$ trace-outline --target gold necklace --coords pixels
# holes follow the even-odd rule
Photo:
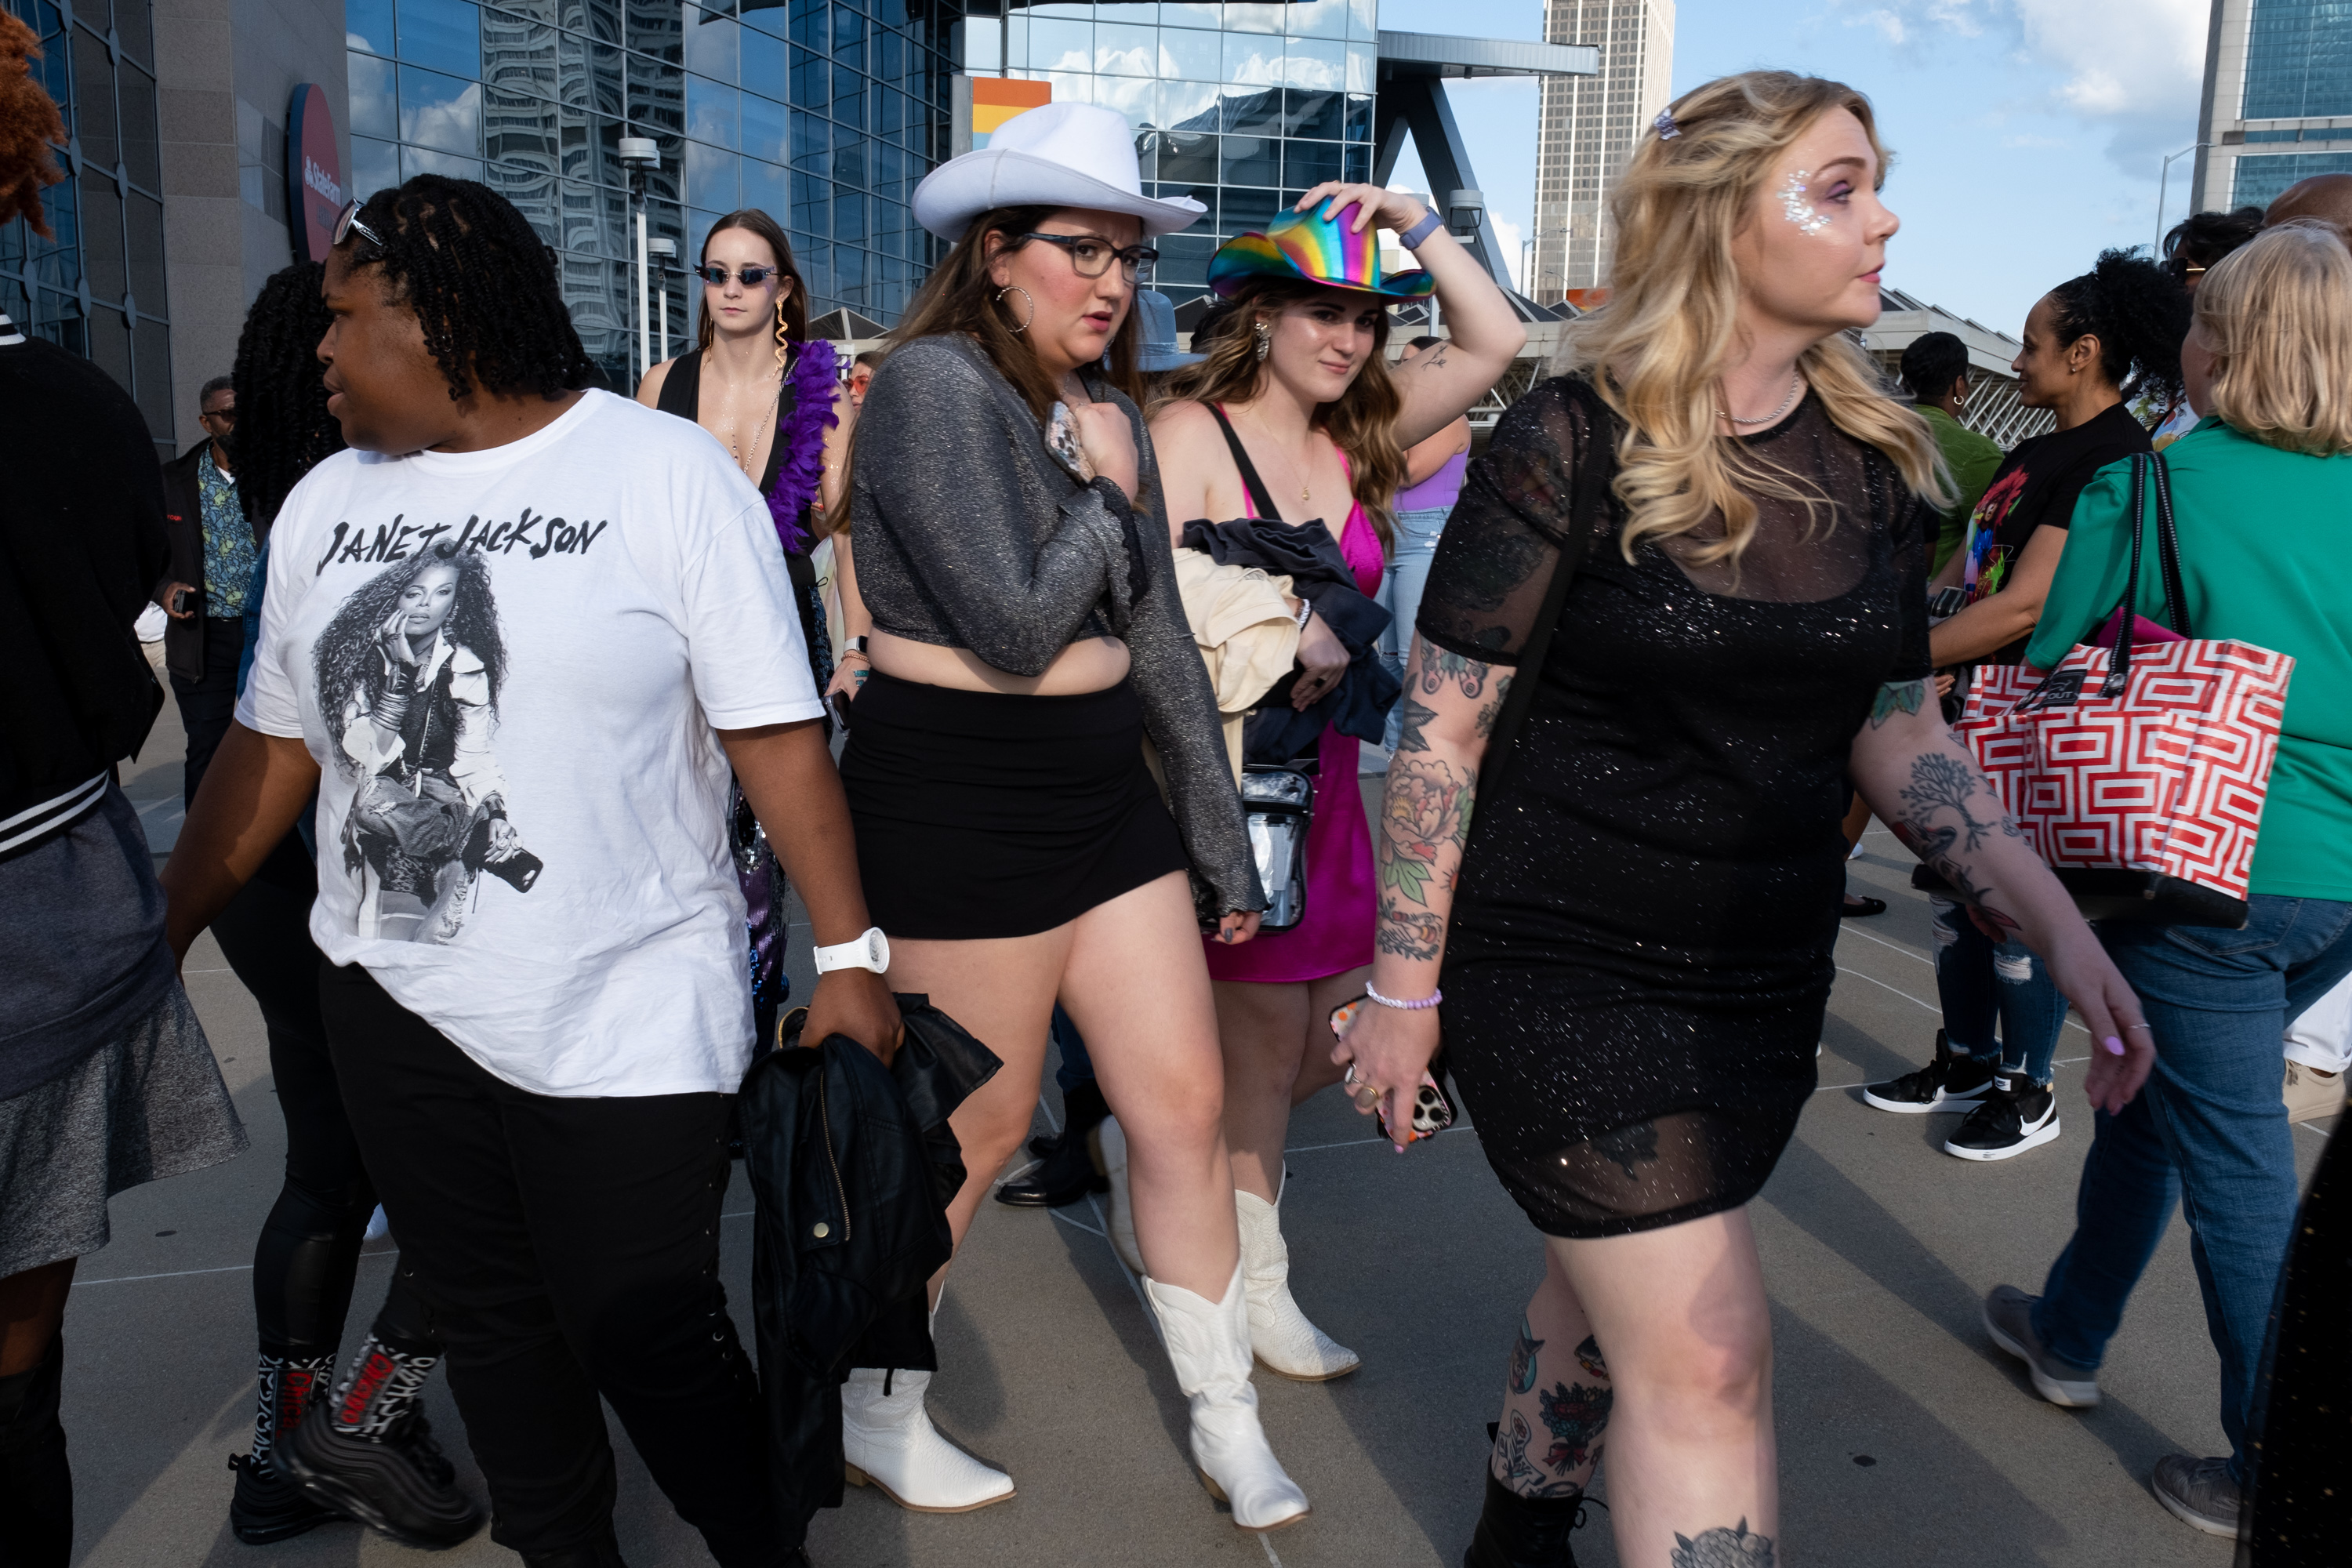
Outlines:
[[[730,417],[724,430],[724,437],[736,465],[756,486],[761,477],[751,473],[745,468],[738,437],[740,420]],[[780,368],[775,374],[776,388],[770,400],[769,406],[772,412],[777,405],[781,398],[782,373]]]
[[[1299,467],[1286,452],[1283,452],[1276,438],[1256,413],[1253,405],[1244,410],[1260,429],[1276,452],[1283,456],[1291,477],[1299,480],[1299,501],[1302,507],[1311,506],[1311,491],[1307,478],[1303,477]],[[1310,447],[1312,435],[1310,430]]]

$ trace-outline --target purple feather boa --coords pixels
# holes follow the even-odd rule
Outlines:
[[[840,422],[833,407],[837,391],[837,355],[831,342],[821,339],[803,342],[790,370],[789,378],[794,395],[792,412],[779,419],[777,438],[787,454],[780,463],[776,481],[766,499],[780,541],[788,553],[804,553],[810,544],[798,519],[818,495],[824,471],[824,433]]]

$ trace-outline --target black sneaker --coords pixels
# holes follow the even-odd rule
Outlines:
[[[279,1464],[301,1482],[313,1499],[337,1508],[401,1544],[429,1551],[451,1548],[477,1532],[483,1514],[455,1485],[454,1468],[432,1438],[429,1424],[420,1411],[411,1410],[380,1439],[336,1431],[322,1410],[305,1421],[281,1447]]]
[[[229,1515],[233,1532],[241,1542],[252,1545],[268,1544],[295,1537],[326,1523],[347,1521],[350,1516],[311,1498],[302,1486],[266,1461],[257,1461],[248,1455],[232,1454],[227,1465],[236,1475]]]
[[[1945,1144],[1946,1152],[1960,1158],[1978,1161],[1999,1161],[2019,1154],[2058,1138],[2061,1129],[2053,1090],[2020,1074],[1996,1074],[1991,1089]]]
[[[1895,1113],[1915,1114],[1970,1110],[1979,1102],[1991,1086],[1995,1064],[1971,1057],[1954,1057],[1945,1030],[1939,1028],[1936,1035],[1934,1058],[1929,1066],[1891,1080],[1864,1087],[1864,1100],[1873,1107]]]

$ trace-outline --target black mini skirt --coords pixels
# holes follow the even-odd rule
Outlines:
[[[1142,708],[1130,684],[1077,696],[1030,696],[968,691],[899,680],[877,672],[856,698],[842,762],[866,899],[874,921],[891,938],[964,940],[1024,936],[1053,929],[1121,894],[1189,865],[1175,827],[1142,756]]]

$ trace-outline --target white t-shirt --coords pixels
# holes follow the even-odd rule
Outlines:
[[[782,553],[763,500],[707,432],[604,391],[590,391],[551,425],[522,440],[480,452],[339,453],[303,479],[275,521],[257,653],[236,718],[262,734],[302,739],[321,768],[313,938],[335,963],[362,963],[388,993],[501,1079],[542,1095],[584,1098],[735,1090],[748,1062],[752,1029],[742,899],[726,849],[730,767],[714,732],[821,716]]]

